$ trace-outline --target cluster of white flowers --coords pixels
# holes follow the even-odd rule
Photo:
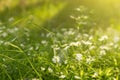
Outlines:
[[[101,41],[104,41],[108,39],[108,37],[109,36],[105,35],[103,36],[97,40]]]
[[[46,45],[49,43],[45,40],[43,40],[42,39],[41,44]]]
[[[86,59],[86,63],[90,64],[91,62],[95,61],[95,58],[90,56]]]
[[[93,42],[87,41],[81,40],[83,41],[82,42],[83,44],[88,46],[93,44],[91,43]]]
[[[101,48],[99,49],[104,50],[110,50],[109,46],[103,45],[99,47]]]
[[[60,57],[58,56],[53,56],[52,60],[54,64],[55,63],[60,63]]]
[[[101,57],[103,55],[106,55],[106,51],[105,50],[101,50],[100,53]]]
[[[77,46],[77,47],[81,45],[82,44],[78,41],[79,42],[72,42],[68,45],[71,46]]]
[[[79,53],[77,54],[76,55],[76,60],[81,61],[83,57],[83,55]]]

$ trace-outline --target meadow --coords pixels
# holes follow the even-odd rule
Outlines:
[[[0,80],[119,80],[120,78],[120,40],[119,15],[117,14],[113,15],[112,10],[107,13],[101,13],[95,9],[93,9],[88,6],[75,3],[71,2],[67,4],[67,0],[65,1],[59,0],[55,2],[52,0],[33,0],[29,1],[24,5],[18,4],[19,0],[17,0],[13,3],[5,4],[8,6],[1,6],[0,11]],[[0,4],[7,3],[7,1],[1,0]]]

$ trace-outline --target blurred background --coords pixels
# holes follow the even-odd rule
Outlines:
[[[0,0],[0,24],[7,24],[11,21],[13,21],[9,24],[12,26],[28,27],[33,29],[37,29],[41,26],[48,29],[54,28],[69,27],[74,27],[75,25],[75,20],[69,17],[73,15],[81,16],[83,14],[89,15],[91,24],[93,21],[95,25],[90,25],[92,26],[101,27],[105,28],[111,26],[115,28],[116,30],[120,30],[119,25],[120,27],[120,1],[118,0],[73,0],[75,1],[71,0]],[[78,10],[79,12],[79,9],[78,8],[82,6],[84,6],[84,10],[85,9],[87,10],[82,13],[76,12]],[[34,26],[32,26],[28,24],[32,24]]]

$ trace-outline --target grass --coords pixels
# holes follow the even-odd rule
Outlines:
[[[50,28],[42,27],[42,23],[46,21],[48,16],[46,15],[42,16],[38,15],[38,13],[42,15],[45,13],[47,14],[47,13],[46,9],[40,8],[39,7],[32,12],[33,10],[30,12],[34,13],[32,17],[35,18],[32,22],[31,19],[27,18],[18,18],[17,16],[9,18],[10,19],[6,20],[0,24],[0,79],[3,80],[119,80],[120,76],[120,61],[119,63],[120,57],[120,36],[118,31],[117,31],[112,27],[102,28],[104,27],[95,27],[97,26],[101,26],[97,24],[93,24],[96,22],[92,19],[92,15],[90,14],[88,9],[85,9],[82,5],[81,7],[76,9],[78,13],[71,16],[71,17],[75,22],[75,26],[73,27],[68,27]],[[56,11],[62,9],[59,5],[57,8],[53,7],[51,7],[51,11],[53,10],[54,11],[50,16],[51,19],[58,11]],[[44,19],[39,23],[39,21],[42,19],[40,18]],[[26,11],[24,14],[27,15]],[[83,9],[81,13],[81,8]]]

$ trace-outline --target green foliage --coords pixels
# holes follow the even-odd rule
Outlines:
[[[98,22],[93,18],[95,14],[91,9],[84,7],[86,6],[81,6],[74,9],[70,14],[68,19],[72,18],[69,24],[65,22],[66,26],[64,25],[60,27],[56,27],[53,23],[53,25],[49,22],[57,20],[55,15],[61,11],[65,6],[67,4],[60,2],[62,3],[51,3],[53,2],[48,0],[44,0],[46,1],[40,8],[39,6],[25,9],[25,13],[23,10],[19,15],[15,15],[11,16],[12,13],[5,14],[1,13],[3,16],[0,16],[1,18],[0,29],[0,80],[119,80],[120,76],[120,68],[119,70],[120,64],[120,37],[119,32],[118,32],[112,27],[107,27],[106,29],[102,27],[95,27],[98,26],[102,26],[96,23]],[[62,21],[63,16],[57,16],[57,17],[61,18]],[[70,23],[73,27],[67,27]],[[48,12],[48,8],[49,6],[49,10]],[[57,4],[59,5],[54,5]]]

